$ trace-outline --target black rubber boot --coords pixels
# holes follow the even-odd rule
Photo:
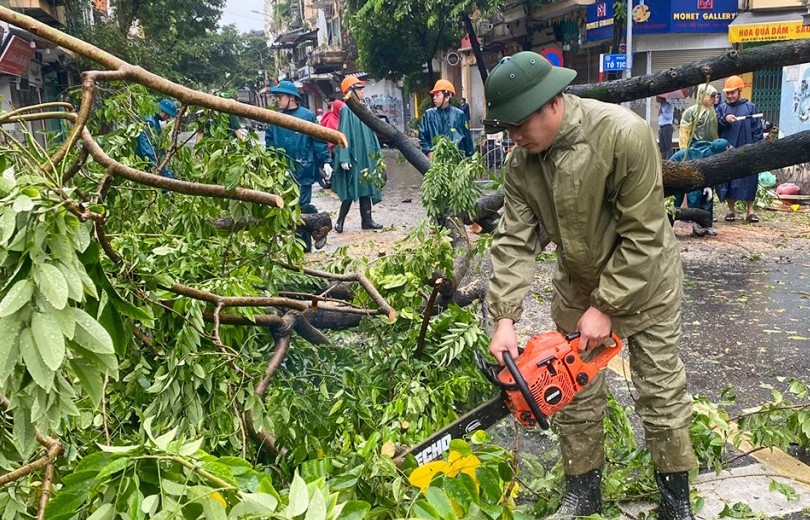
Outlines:
[[[659,520],[694,520],[695,518],[692,512],[690,498],[689,476],[688,472],[668,473],[660,473],[656,471],[655,476],[656,480],[661,496],[659,504],[658,515]]]
[[[383,226],[373,221],[371,213],[372,203],[370,197],[362,197],[359,199],[361,218],[361,228],[365,230],[370,229],[382,229]]]
[[[565,493],[560,508],[552,515],[546,520],[572,520],[579,517],[601,513],[602,504],[601,491],[601,484],[602,472],[601,467],[581,475],[565,475]]]
[[[337,233],[342,233],[344,225],[345,219],[349,211],[353,200],[349,199],[342,202],[337,220],[335,224],[334,229]]]

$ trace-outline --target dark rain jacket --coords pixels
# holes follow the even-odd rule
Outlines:
[[[421,149],[426,155],[432,148],[434,139],[439,136],[446,137],[456,144],[467,157],[474,155],[474,147],[466,115],[459,109],[451,105],[443,109],[432,107],[425,112],[419,125],[419,140]]]
[[[265,133],[266,149],[273,149],[287,158],[292,175],[299,184],[310,185],[316,182],[319,177],[319,169],[325,164],[331,161],[326,142],[298,132],[277,126],[267,126]],[[316,116],[309,110],[300,106],[292,110],[284,110],[282,113],[313,123],[317,124]]]
[[[149,162],[152,169],[158,165],[158,154],[155,145],[159,140],[162,130],[160,126],[159,119],[155,116],[149,116],[145,117],[146,127],[137,137],[135,155]],[[162,177],[175,178],[172,172],[167,165],[161,173]]]
[[[533,281],[540,244],[537,226],[543,226],[557,247],[557,269],[553,281],[552,319],[565,331],[574,331],[583,312],[592,306],[612,316],[612,328],[623,338],[643,330],[657,319],[679,307],[682,296],[682,269],[677,241],[667,218],[663,194],[661,162],[654,135],[645,121],[624,107],[565,94],[562,126],[548,150],[540,154],[531,154],[517,146],[506,160],[504,187],[504,212],[492,245],[493,270],[488,297],[491,317],[518,320],[522,313],[522,302]]]

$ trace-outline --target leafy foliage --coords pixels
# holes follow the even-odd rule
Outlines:
[[[110,1],[111,14],[107,16],[93,15],[97,18],[91,23],[85,23],[81,15],[86,9],[86,2],[67,0],[70,33],[127,61],[141,66],[170,80],[200,87],[207,90],[217,90],[232,86],[252,85],[257,79],[257,70],[272,70],[270,53],[263,39],[240,34],[234,26],[227,26],[219,30],[218,25],[225,0],[206,0]],[[79,64],[83,68],[91,67],[89,60],[82,59]]]
[[[488,175],[480,155],[476,154],[469,158],[464,158],[456,145],[444,137],[435,139],[432,159],[430,168],[425,174],[421,189],[423,205],[429,217],[437,218],[449,215],[455,215],[465,217],[473,215],[477,208],[477,203],[482,191],[481,187],[476,183],[476,179],[484,178]]]

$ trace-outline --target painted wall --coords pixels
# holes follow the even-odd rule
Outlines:
[[[378,115],[383,115],[388,118],[388,122],[400,130],[404,132],[404,119],[402,93],[401,89],[395,82],[388,80],[367,80],[365,83],[365,102],[368,108],[374,113]]]

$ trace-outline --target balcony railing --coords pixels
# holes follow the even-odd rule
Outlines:
[[[335,45],[326,47],[319,47],[313,50],[308,61],[311,66],[318,69],[329,69],[336,70],[341,69],[347,58],[347,52],[340,46]]]

